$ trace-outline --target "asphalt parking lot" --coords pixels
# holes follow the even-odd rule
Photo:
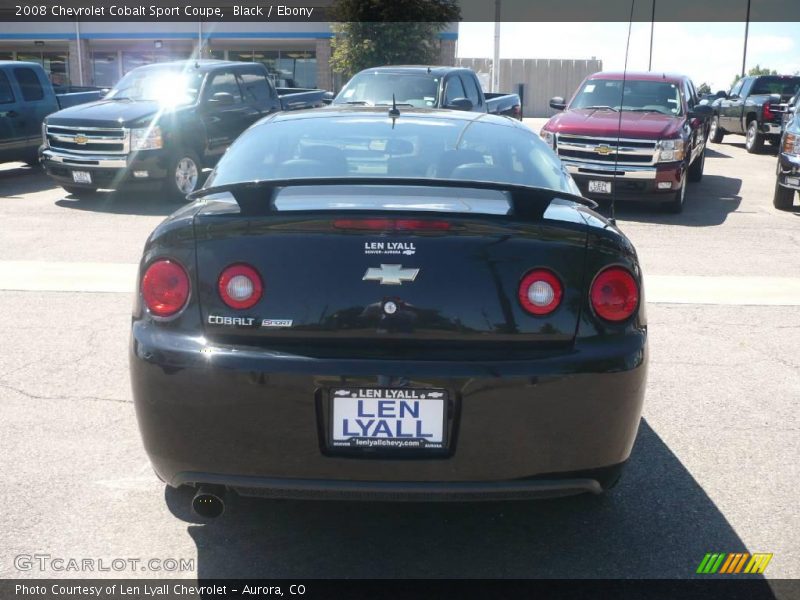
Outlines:
[[[79,202],[35,170],[14,164],[0,166],[0,375],[2,488],[0,577],[162,576],[203,577],[691,577],[706,552],[773,552],[766,578],[800,578],[800,417],[800,293],[800,210],[780,212],[771,207],[776,154],[746,155],[742,137],[731,136],[708,151],[704,181],[689,188],[684,214],[672,215],[649,206],[618,205],[617,221],[637,247],[645,269],[651,342],[650,378],[638,442],[621,484],[606,496],[514,503],[449,504],[380,504],[237,500],[213,523],[198,522],[189,512],[190,495],[164,487],[152,473],[139,440],[127,374],[127,348],[133,266],[151,229],[178,205],[163,204],[154,194],[102,194]],[[121,571],[78,573],[48,569],[19,570],[13,557],[23,554],[81,558],[195,559],[194,568],[183,572],[158,572],[129,568]],[[543,121],[529,120],[537,132]]]

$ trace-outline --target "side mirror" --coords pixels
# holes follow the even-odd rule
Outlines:
[[[233,105],[235,102],[234,96],[227,92],[216,92],[208,101],[209,103],[218,106],[226,106]]]
[[[712,117],[714,113],[714,109],[710,106],[706,104],[706,105],[699,104],[689,111],[687,115],[689,119],[706,119]]]
[[[552,109],[560,111],[566,109],[566,103],[564,98],[556,96],[550,99],[549,105]]]
[[[322,103],[326,105],[330,105],[333,101],[335,97],[335,96],[332,92],[328,91],[322,95]]]
[[[471,111],[473,108],[473,104],[470,100],[466,98],[460,97],[452,100],[444,106],[444,108],[456,110],[467,111]]]

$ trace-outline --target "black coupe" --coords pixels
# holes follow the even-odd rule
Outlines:
[[[630,454],[640,420],[647,369],[647,333],[641,271],[633,245],[611,222],[594,212],[550,148],[526,126],[508,118],[467,112],[353,107],[271,115],[250,128],[230,148],[191,203],[171,215],[150,236],[141,261],[130,348],[131,375],[137,415],[146,450],[158,475],[170,486],[197,486],[193,507],[203,516],[220,515],[227,492],[271,497],[381,499],[507,499],[601,492],[614,484]]]

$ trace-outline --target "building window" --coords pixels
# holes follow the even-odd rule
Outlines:
[[[70,85],[69,72],[68,52],[39,52],[35,51],[27,52],[17,52],[16,60],[20,61],[33,62],[42,66],[54,87]]]
[[[117,52],[91,52],[92,76],[93,85],[101,87],[112,87],[117,80],[119,75],[118,68],[118,59]]]
[[[265,65],[270,76],[277,87],[306,87],[311,88],[316,87],[316,52],[301,50],[296,51],[286,50],[228,50],[228,60],[250,62],[259,62]]]
[[[10,52],[0,52],[0,60],[5,60],[9,61],[14,60],[13,55],[15,53],[8,51]]]
[[[165,48],[157,51],[148,51],[134,52],[124,51],[122,54],[122,61],[123,75],[140,66],[157,63],[191,59],[192,54],[191,50],[169,49]]]

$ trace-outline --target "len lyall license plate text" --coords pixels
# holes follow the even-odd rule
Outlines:
[[[73,171],[72,174],[74,183],[92,184],[91,173],[86,171]]]
[[[610,194],[612,190],[612,183],[607,181],[590,180],[588,183],[588,189],[589,193],[599,193]]]
[[[332,405],[332,445],[338,447],[402,449],[421,448],[444,448],[446,391],[437,389],[337,388],[331,390]]]

